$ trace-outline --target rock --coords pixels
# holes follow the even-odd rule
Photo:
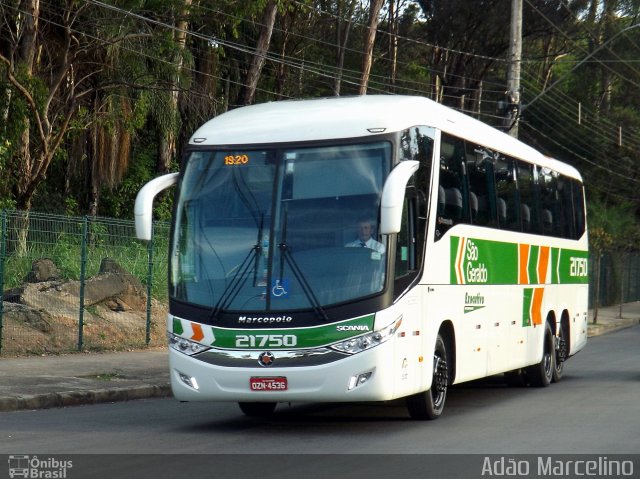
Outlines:
[[[33,261],[31,271],[26,275],[25,281],[31,283],[38,283],[48,281],[53,281],[59,279],[60,273],[54,262],[48,258],[41,258]]]
[[[138,278],[134,276],[123,268],[118,262],[111,258],[105,257],[101,262],[99,273],[112,273],[121,277],[121,278],[138,292],[144,292],[145,288]]]
[[[50,332],[51,330],[51,316],[44,310],[36,310],[25,305],[10,303],[4,303],[4,309],[3,313],[7,318],[12,317],[19,322],[25,323],[34,328],[45,333]]]

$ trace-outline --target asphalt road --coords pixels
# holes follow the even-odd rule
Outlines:
[[[121,454],[125,453],[170,454],[216,453],[285,455],[301,453],[316,454],[435,454],[639,454],[640,447],[640,325],[591,339],[586,349],[566,363],[564,380],[545,389],[508,387],[498,377],[451,388],[443,417],[435,421],[418,422],[410,419],[402,403],[341,405],[296,404],[279,406],[273,418],[256,420],[243,416],[236,404],[214,403],[179,403],[171,399],[145,400],[44,410],[0,413],[0,454]]]

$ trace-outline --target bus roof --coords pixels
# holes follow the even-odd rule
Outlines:
[[[287,100],[253,105],[228,111],[212,119],[199,128],[190,139],[190,145],[216,145],[220,146],[283,143],[363,137],[399,131],[418,125],[429,126],[512,156],[524,159],[579,179],[580,175],[575,168],[546,156],[514,138],[480,121],[424,97],[392,95],[364,95],[349,97],[337,97],[301,100]]]

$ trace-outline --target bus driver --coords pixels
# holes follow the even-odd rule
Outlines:
[[[385,246],[373,238],[372,236],[374,229],[374,223],[370,220],[363,220],[358,222],[358,239],[354,241],[350,242],[345,245],[347,247],[366,247],[375,251],[381,254],[385,254]]]

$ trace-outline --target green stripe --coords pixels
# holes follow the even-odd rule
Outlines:
[[[450,284],[457,284],[456,265],[456,256],[461,238],[453,236],[451,236],[450,246],[451,250],[450,276]]]
[[[588,284],[589,280],[588,275],[588,251],[565,250],[560,250],[559,267],[560,283],[567,283]]]
[[[462,267],[462,272],[465,284],[518,284],[518,244],[487,240],[468,238],[463,254]],[[555,248],[551,248],[551,283],[556,284],[588,284],[587,268],[588,251]],[[541,246],[531,244],[529,261],[527,267],[530,284],[539,284],[537,264]],[[461,238],[452,236],[450,240],[450,284],[457,284],[458,280],[456,273],[456,255]]]
[[[177,335],[183,335],[184,332],[181,321],[179,318],[174,317],[173,320],[173,333]]]
[[[551,276],[551,280],[552,284],[560,284],[560,279],[558,273],[558,265],[560,248],[551,248],[551,263],[552,267]]]
[[[530,313],[531,305],[533,297],[533,288],[523,288],[523,300],[522,323],[523,327],[531,326],[532,322],[531,314]]]
[[[250,349],[259,350],[298,349],[315,348],[329,345],[353,337],[372,332],[374,327],[374,315],[368,315],[362,317],[321,326],[304,328],[270,329],[238,328],[223,328],[205,325],[200,325],[204,328],[210,328],[215,336],[215,340],[212,346],[223,349]],[[183,335],[183,329],[179,318],[174,318],[173,325],[173,334]],[[289,342],[280,346],[275,345],[283,336],[288,336],[288,342],[294,335],[296,340],[295,347],[291,346]],[[238,343],[238,336],[253,336],[252,342],[256,345],[251,347],[246,340],[242,340]],[[259,346],[263,340],[263,346]]]
[[[539,246],[532,245],[530,250],[528,266],[529,284],[536,284],[540,281],[538,279],[537,262],[538,264],[539,250],[540,250]]]

